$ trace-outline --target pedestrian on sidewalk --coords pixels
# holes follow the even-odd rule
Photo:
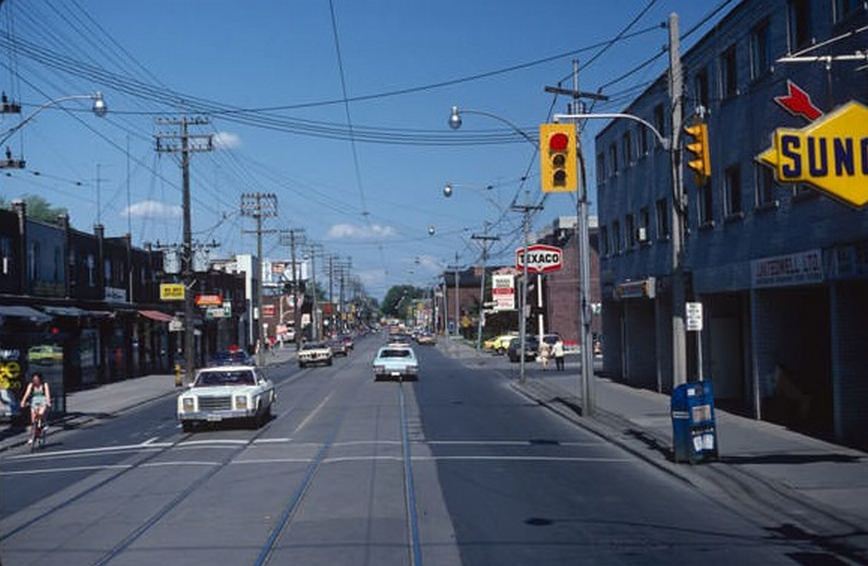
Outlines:
[[[549,359],[551,355],[551,346],[546,342],[542,339],[539,346],[539,359],[544,371],[547,370]]]
[[[563,341],[559,339],[555,343],[552,348],[552,354],[555,360],[556,366],[556,371],[564,371],[564,356],[565,354]]]

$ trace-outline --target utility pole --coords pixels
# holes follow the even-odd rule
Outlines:
[[[299,281],[300,277],[297,269],[296,252],[296,246],[301,243],[304,237],[304,230],[297,228],[292,228],[281,231],[279,243],[284,246],[289,246],[291,255],[291,269],[292,290],[294,337],[297,351],[300,349],[302,329],[301,328],[301,311],[298,297]]]
[[[488,243],[492,241],[497,241],[501,237],[488,235],[489,224],[486,220],[484,224],[484,235],[472,234],[470,239],[482,241],[482,250],[481,261],[482,267],[481,272],[480,295],[480,309],[478,319],[477,342],[476,348],[477,352],[481,352],[482,342],[482,331],[484,324],[484,295],[486,275],[485,273],[488,247]]]
[[[189,126],[209,124],[208,118],[184,116],[180,118],[158,118],[155,122],[159,125],[179,126],[179,133],[157,133],[156,138],[156,152],[161,153],[181,153],[182,185],[183,236],[181,259],[182,263],[182,277],[185,288],[184,301],[184,328],[185,384],[189,384],[193,377],[195,359],[193,298],[191,292],[194,283],[193,276],[193,256],[190,195],[190,155],[195,152],[211,151],[213,147],[213,138],[211,134],[189,134]]]
[[[257,193],[245,193],[241,195],[241,215],[254,218],[256,222],[256,229],[252,231],[242,231],[246,233],[255,233],[257,237],[257,262],[258,282],[254,312],[256,316],[258,332],[257,361],[258,366],[264,366],[264,354],[266,335],[263,323],[263,312],[264,262],[262,246],[262,233],[274,233],[276,230],[263,230],[262,226],[263,218],[277,217],[277,196],[273,193]]]
[[[541,205],[531,205],[527,204],[523,205],[513,204],[510,209],[523,214],[523,235],[524,241],[522,277],[521,281],[519,301],[518,317],[520,348],[520,368],[519,381],[523,384],[526,380],[526,363],[525,359],[526,347],[526,321],[527,283],[528,275],[527,262],[529,242],[529,219],[532,212],[544,209]]]
[[[316,267],[315,258],[320,246],[314,244],[310,244],[308,249],[311,263],[311,275],[310,273],[312,289],[312,313],[311,317],[312,327],[312,340],[319,340],[320,336],[319,325],[320,323],[318,313],[318,303],[316,277]]]
[[[581,147],[581,124],[576,118],[575,123],[577,128],[576,143],[576,153],[580,184],[576,202],[576,215],[577,219],[575,235],[578,265],[578,297],[579,301],[578,334],[581,347],[580,364],[581,362],[580,388],[583,416],[590,416],[593,412],[594,399],[593,388],[593,338],[591,330],[592,318],[590,299],[590,236],[589,207],[585,162]],[[565,89],[558,87],[546,87],[545,92],[567,95],[572,99],[568,109],[568,114],[580,114],[584,111],[581,99],[590,99],[596,101],[607,101],[609,97],[598,93],[581,91],[579,87],[579,60],[573,59],[572,64],[573,71],[572,75],[573,81],[572,89]]]
[[[454,294],[455,298],[454,311],[454,335],[459,336],[460,299],[459,274],[460,267],[459,262],[459,255],[457,251],[455,254],[455,263],[451,266],[447,266],[447,269],[453,269],[454,279]],[[448,313],[444,316],[447,319],[446,328],[448,336]],[[444,280],[444,289],[446,290],[445,278]]]
[[[671,215],[673,224],[671,237],[672,255],[672,320],[673,388],[686,382],[687,367],[686,358],[686,341],[685,326],[686,308],[684,262],[684,226],[686,210],[686,202],[684,196],[681,160],[680,141],[683,122],[683,80],[680,56],[679,31],[679,21],[677,13],[671,13],[668,20],[669,44],[669,94],[671,106],[671,120],[672,132],[670,140],[671,171],[673,187],[673,197],[671,207]]]

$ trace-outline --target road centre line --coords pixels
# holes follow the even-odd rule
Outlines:
[[[254,445],[262,444],[281,443],[287,443],[292,441],[292,438],[271,438],[257,439],[253,441]]]
[[[151,462],[143,464],[139,467],[144,468],[156,467],[179,466],[185,465],[196,466],[216,466],[221,464],[215,461],[163,461],[161,462]]]
[[[106,465],[81,466],[57,468],[49,468],[30,470],[6,471],[0,472],[0,476],[9,476],[26,475],[50,473],[64,473],[84,471],[95,471],[111,469],[128,469],[134,466],[131,464],[110,464]]]
[[[294,431],[296,433],[306,426],[313,418],[325,405],[330,399],[334,393],[333,389],[314,409],[311,413],[307,415],[303,421],[298,425]]]

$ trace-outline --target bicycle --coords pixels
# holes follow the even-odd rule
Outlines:
[[[33,420],[31,427],[29,443],[31,453],[38,448],[43,448],[45,444],[45,441],[47,425],[45,421],[45,415],[44,413]]]

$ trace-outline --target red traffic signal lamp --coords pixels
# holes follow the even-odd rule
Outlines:
[[[685,145],[686,150],[693,156],[688,157],[687,166],[694,171],[698,185],[704,185],[711,176],[711,164],[709,143],[708,128],[707,124],[703,122],[698,122],[692,125],[684,127],[684,131],[693,141],[688,141]]]
[[[543,192],[575,192],[578,186],[577,163],[577,150],[575,126],[571,124],[541,124],[540,129],[540,148],[541,186]]]

